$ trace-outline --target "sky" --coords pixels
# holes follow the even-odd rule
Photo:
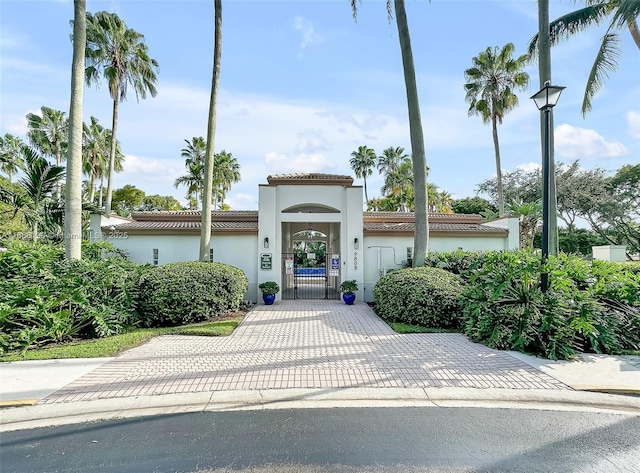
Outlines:
[[[232,210],[257,209],[259,187],[271,173],[317,172],[354,175],[349,166],[350,153],[363,144],[374,149],[379,156],[385,148],[400,146],[411,152],[404,80],[395,20],[389,23],[384,0],[363,0],[356,23],[347,0],[261,1],[223,0],[222,53],[215,150],[230,152],[239,161],[242,180],[233,186],[226,199]],[[464,70],[472,66],[472,58],[487,48],[514,43],[516,56],[525,53],[529,39],[537,32],[537,5],[535,0],[407,0],[407,9],[424,131],[429,181],[458,198],[474,196],[477,183],[495,176],[495,160],[491,130],[479,117],[468,117],[464,88]],[[185,204],[185,188],[174,188],[174,180],[187,172],[180,152],[193,137],[206,135],[213,55],[213,0],[87,0],[87,11],[94,13],[101,10],[117,13],[129,27],[143,34],[151,56],[159,62],[158,96],[137,102],[132,89],[120,107],[117,136],[125,155],[124,172],[115,175],[115,188],[131,184],[149,194],[172,195]],[[605,29],[601,28],[581,34],[552,49],[552,83],[567,87],[554,110],[556,161],[568,163],[578,159],[584,168],[602,167],[613,171],[626,164],[640,164],[640,53],[626,30],[620,33],[622,55],[615,71],[593,101],[593,111],[583,118],[580,112],[584,86]],[[0,5],[0,136],[8,132],[26,139],[26,116],[45,106],[69,113],[73,0],[1,0]],[[539,112],[529,97],[541,88],[535,63],[525,69],[531,77],[529,88],[519,94],[519,106],[506,116],[499,130],[503,171],[541,165]],[[104,127],[111,127],[112,102],[105,84],[85,89],[83,118],[86,123],[94,115]],[[550,0],[550,15],[553,19],[581,5],[570,0]],[[383,178],[376,173],[366,180],[370,197],[379,196]]]

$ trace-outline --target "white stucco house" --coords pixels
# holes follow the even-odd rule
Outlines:
[[[268,176],[267,183],[259,186],[259,203],[257,211],[213,211],[212,216],[211,260],[233,265],[244,271],[249,281],[246,300],[260,301],[258,284],[265,281],[277,281],[281,288],[278,298],[339,298],[337,288],[343,280],[354,279],[359,283],[359,300],[372,301],[374,284],[389,270],[403,267],[411,257],[413,245],[414,215],[408,212],[363,212],[362,186],[353,186],[353,178],[349,176],[325,174],[281,174]],[[103,239],[126,251],[133,262],[157,264],[198,259],[201,211],[164,211],[160,212],[137,212],[128,217],[91,215],[91,236],[93,240]],[[477,215],[451,214],[429,214],[430,238],[429,251],[480,250],[506,250],[519,248],[519,223],[517,218],[506,218],[486,223]]]

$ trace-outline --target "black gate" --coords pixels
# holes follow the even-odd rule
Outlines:
[[[321,260],[316,260],[312,262],[308,260],[303,263],[302,259],[294,253],[283,253],[282,296],[283,299],[339,299],[340,297],[338,290],[339,282],[339,269],[331,271],[332,258],[328,256]]]

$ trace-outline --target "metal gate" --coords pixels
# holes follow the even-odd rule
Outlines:
[[[332,260],[331,256],[327,256],[322,260],[316,260],[313,262],[306,261],[304,264],[299,256],[294,253],[283,253],[282,296],[283,299],[339,299],[340,295],[338,290],[339,282],[339,270],[337,275],[331,275],[332,271],[330,271]]]

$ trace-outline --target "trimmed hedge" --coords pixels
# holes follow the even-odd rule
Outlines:
[[[464,288],[460,277],[438,268],[409,268],[394,271],[381,278],[377,283],[374,289],[374,296],[376,304],[376,311],[380,317],[391,322],[397,322],[434,328],[443,328],[448,329],[461,327],[461,307],[458,299]]]
[[[238,310],[248,287],[248,280],[240,269],[225,264],[193,261],[195,262],[176,262],[153,268],[140,278],[136,306],[143,325],[149,327],[182,325],[201,321],[227,313]]]

